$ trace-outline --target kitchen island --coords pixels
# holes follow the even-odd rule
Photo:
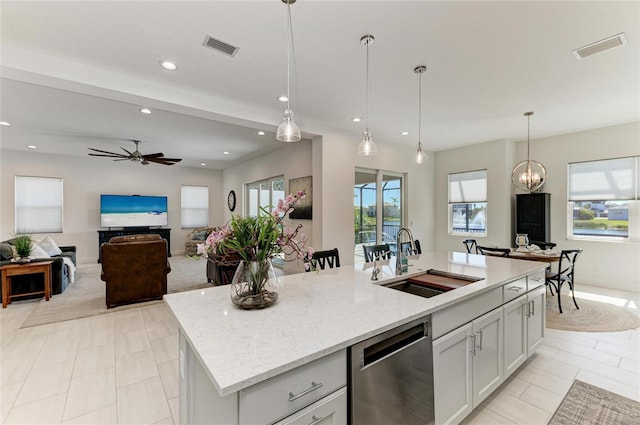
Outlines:
[[[471,330],[463,334],[464,352],[474,331],[472,322],[484,313],[500,311],[500,320],[504,320],[507,306],[522,298],[517,316],[530,316],[535,304],[544,326],[544,292],[535,303],[526,296],[544,287],[544,263],[452,252],[425,253],[409,261],[409,272],[396,277],[394,262],[382,264],[378,282],[371,282],[371,267],[357,268],[352,266],[287,276],[280,280],[278,303],[268,309],[247,311],[237,309],[231,304],[229,286],[165,295],[165,301],[180,325],[179,369],[180,385],[180,423],[273,423],[279,420],[292,424],[302,417],[314,420],[323,419],[316,407],[329,406],[331,414],[326,423],[346,423],[347,377],[347,349],[356,343],[413,321],[433,315],[434,371],[451,366],[442,363],[453,356],[438,357],[437,341],[451,342],[450,336],[468,326]],[[424,298],[388,288],[382,285],[424,273],[430,269],[482,279],[432,298]],[[505,379],[502,366],[507,364],[507,354],[499,354],[500,377],[481,389],[481,396],[475,399],[464,389],[463,412],[456,406],[442,406],[439,420],[438,379],[455,379],[434,373],[436,397],[436,422],[449,420],[449,409],[461,420],[484,397]],[[288,397],[284,401],[271,399],[279,389]],[[530,353],[525,352],[523,358],[509,364],[521,364]],[[322,376],[325,382],[318,382],[308,376]],[[544,327],[536,332],[544,333]]]

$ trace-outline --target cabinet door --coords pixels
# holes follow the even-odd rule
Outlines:
[[[471,346],[472,324],[469,323],[444,335],[433,342],[434,390],[435,423],[441,425],[458,423],[473,410],[472,391],[472,369]]]
[[[473,337],[471,338],[473,357],[473,408],[477,406],[499,386],[503,381],[504,372],[503,367],[503,310],[499,308],[473,321]]]
[[[304,409],[276,423],[276,425],[346,425],[348,421],[347,416],[347,395],[346,386],[320,400]]]
[[[504,317],[504,377],[505,379],[521,365],[523,364],[527,357],[527,319],[525,307],[527,300],[526,294],[510,302],[503,307]]]
[[[542,286],[534,291],[527,293],[527,300],[529,308],[527,326],[527,356],[529,356],[543,343],[546,324],[546,286]]]

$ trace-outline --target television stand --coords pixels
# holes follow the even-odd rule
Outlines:
[[[100,248],[102,244],[108,242],[112,237],[119,236],[125,236],[143,234],[157,234],[167,241],[167,253],[168,257],[171,257],[170,242],[170,228],[155,228],[155,229],[147,227],[131,227],[115,230],[117,229],[98,230],[99,239],[98,250],[98,263],[101,263],[101,250]]]

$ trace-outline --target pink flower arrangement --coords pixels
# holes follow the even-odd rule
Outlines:
[[[280,199],[276,207],[272,212],[268,212],[265,208],[261,208],[261,213],[256,217],[248,217],[234,216],[231,221],[220,228],[213,231],[207,238],[204,244],[198,244],[198,254],[213,258],[219,261],[231,260],[260,261],[272,258],[280,253],[284,253],[287,260],[293,258],[304,261],[306,269],[310,268],[309,260],[314,252],[313,248],[307,246],[307,238],[301,232],[302,224],[292,227],[286,225],[286,216],[294,210],[294,206],[305,196],[304,190],[296,193],[287,195],[284,199]]]

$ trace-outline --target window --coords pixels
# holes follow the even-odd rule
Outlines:
[[[279,199],[285,199],[284,186],[284,177],[282,176],[272,178],[247,184],[245,185],[246,191],[245,214],[249,216],[257,216],[261,211],[261,207],[269,211],[276,206]]]
[[[181,228],[191,228],[208,227],[209,221],[209,190],[207,186],[193,186],[183,185],[181,188]]]
[[[448,205],[449,211],[449,234],[458,235],[463,235],[486,236],[487,183],[487,170],[474,171],[459,173],[453,173],[448,175],[449,195],[449,201]]]
[[[568,164],[568,186],[567,235],[568,239],[640,240],[640,220],[637,213],[639,206],[640,174],[639,169],[640,157],[627,157],[621,158],[575,163]]]
[[[15,176],[15,230],[16,234],[25,233],[61,233],[63,229],[63,180],[59,178]]]

